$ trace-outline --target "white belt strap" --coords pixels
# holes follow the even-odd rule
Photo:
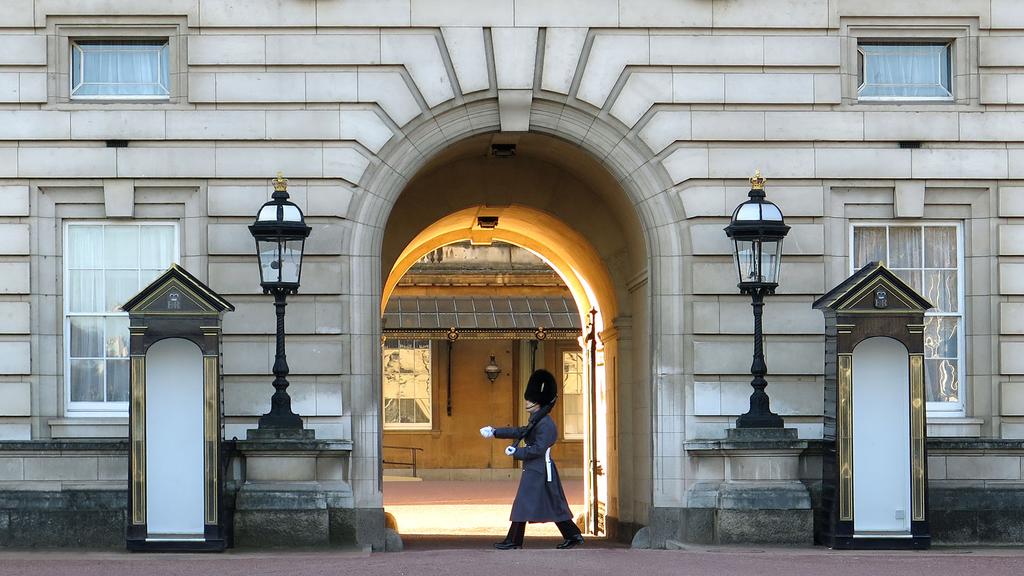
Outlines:
[[[545,458],[547,482],[552,482],[552,462],[550,456],[550,447],[546,451]]]

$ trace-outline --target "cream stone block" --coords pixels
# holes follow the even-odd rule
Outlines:
[[[694,341],[694,373],[699,374],[749,374],[752,354],[752,342],[748,339],[732,340]],[[824,342],[793,342],[781,341],[781,338],[767,338],[765,344],[765,356],[771,374],[815,375],[823,373],[824,351]]]
[[[210,216],[251,216],[256,213],[260,206],[269,200],[270,194],[268,186],[264,185],[248,186],[226,186],[210,185],[207,190],[208,202],[208,211]]]
[[[999,264],[1000,290],[1000,294],[1005,295],[1011,295],[1024,294],[1024,263],[1012,262],[1002,262]]]
[[[13,440],[17,441],[22,440],[32,440],[31,424],[0,424],[0,439],[7,440]]]
[[[454,90],[439,47],[437,37],[432,34],[383,33],[380,38],[382,62],[390,64],[399,64],[404,65],[429,107],[433,107],[454,97]]]
[[[691,136],[691,113],[687,110],[657,110],[650,118],[639,132],[639,136],[655,154],[659,153],[674,142],[681,140],[689,140]]]
[[[731,255],[733,250],[732,243],[724,232],[724,226],[721,224],[691,224],[689,230],[692,255]]]
[[[864,139],[864,125],[863,114],[858,112],[765,112],[764,117],[763,137],[768,140],[818,140],[839,141],[860,140]]]
[[[31,385],[27,382],[0,382],[0,396],[3,400],[0,404],[0,416],[31,416]]]
[[[764,103],[769,104],[777,104],[798,103],[807,104],[815,102],[814,76],[810,74],[767,73],[763,74],[725,74],[725,103],[750,104]]]
[[[341,110],[340,115],[340,138],[344,140],[355,140],[376,154],[394,135],[390,127],[373,110]]]
[[[1005,112],[992,111],[981,113],[959,113],[959,135],[961,141],[1018,141],[1024,138],[1024,115],[1014,112]]]
[[[327,3],[317,2],[317,26],[410,26],[410,0],[337,0]]]
[[[31,374],[31,355],[29,342],[11,342],[0,342],[0,375],[26,375]],[[0,293],[10,293],[4,291],[4,286],[10,282],[5,280],[0,286]],[[4,270],[5,265],[0,264],[0,271]]]
[[[840,66],[840,36],[796,36],[784,35],[782,36],[765,36],[763,40],[764,44],[764,66],[815,66],[836,67]]]
[[[188,64],[193,65],[265,65],[267,52],[264,35],[251,35],[193,34],[188,37]]]
[[[311,72],[305,74],[305,99],[309,102],[356,102],[358,98],[358,75],[354,72]]]
[[[45,73],[38,73],[24,72],[19,74],[19,101],[23,103],[45,103],[47,100],[47,77]]]
[[[1024,149],[1014,148],[1009,148],[1007,151],[1009,167],[1009,177],[1015,179],[1024,177]]]
[[[65,140],[70,139],[70,116],[69,112],[21,110],[5,110],[0,112],[0,140]]]
[[[662,160],[662,164],[669,175],[673,183],[681,183],[689,179],[702,178],[707,178],[709,174],[709,150],[705,148],[678,148]]]
[[[207,242],[209,255],[250,255],[253,250],[253,241],[251,236],[248,232],[247,224],[210,224],[207,228]],[[234,316],[244,316],[240,314]]]
[[[1024,255],[1024,225],[1016,224],[1001,224],[999,227],[999,254],[1003,256],[1017,256]]]
[[[301,2],[297,3],[287,0],[235,0],[231,2],[203,2],[199,4],[200,19],[204,27],[241,27],[316,26],[316,3]]]
[[[731,140],[752,141],[763,140],[765,136],[765,112],[714,111],[692,111],[691,116],[692,140]]]
[[[317,339],[295,338],[290,340],[288,349],[289,363],[293,374],[339,374],[343,372],[348,364],[345,347],[336,337],[327,339],[323,337]]]
[[[992,28],[1011,28],[1013,29],[1024,28],[1024,11],[1017,0],[991,0],[991,14],[992,20],[991,24]]]
[[[1024,382],[1002,382],[1000,385],[1000,411],[1001,415],[1010,416],[1024,416]]]
[[[692,265],[693,294],[737,294],[736,285],[738,281],[735,265],[731,262],[699,262]],[[807,294],[816,296],[824,293],[824,280],[821,263],[797,262],[784,262],[781,269],[781,281],[777,290],[777,294]]]
[[[316,473],[315,468],[316,460],[315,456],[283,456],[249,455],[246,459],[246,471],[247,479],[253,481],[273,481],[277,482],[296,481],[312,481],[316,479]]]
[[[28,186],[9,185],[0,185],[0,216],[28,216],[30,212],[29,203],[29,190]]]
[[[1004,302],[1000,304],[1000,333],[1011,335],[1024,334],[1024,303],[1018,303]]]
[[[221,294],[254,294],[261,293],[259,272],[254,259],[250,262],[218,262],[210,264],[209,271],[210,287]],[[225,361],[227,358],[227,351],[225,351]],[[305,264],[303,268],[305,273]]]
[[[72,148],[68,147],[52,148],[27,148],[23,147],[18,149],[18,175],[22,177],[38,177],[47,178],[62,177],[77,178],[100,177],[111,177],[115,175],[116,167],[116,148]]]
[[[864,112],[864,123],[865,129],[864,136],[865,140],[889,140],[908,141],[921,140],[956,141],[959,136],[958,114],[954,112]]]
[[[623,27],[682,28],[690,27],[709,28],[712,24],[712,9],[710,4],[702,0],[619,0],[619,25]]]
[[[770,299],[764,309],[763,328],[764,334],[800,334],[819,335],[824,334],[824,315],[810,307],[810,299],[806,302],[793,302]],[[720,303],[720,334],[752,334],[752,314],[750,302],[729,300]]]
[[[980,67],[1015,67],[1024,66],[1024,37],[1018,36],[980,36],[978,40],[978,61]]]
[[[30,28],[34,26],[34,0],[5,0],[4,5],[4,18],[0,19],[0,28]]]
[[[71,131],[71,138],[85,140],[142,140],[165,139],[165,113],[161,111],[91,111],[74,111],[70,113]]]
[[[673,73],[673,103],[721,103],[725,101],[725,75],[713,73]]]
[[[130,147],[117,149],[117,176],[123,178],[169,178],[192,177],[210,177],[216,175],[217,160],[222,153],[230,154],[231,150],[217,149],[202,147],[148,148],[134,148]],[[257,172],[245,174],[247,176],[261,176],[265,174]]]
[[[924,216],[925,181],[915,180],[905,181],[896,181],[894,189],[894,210],[896,218],[919,218]]]
[[[336,140],[340,138],[340,117],[338,111],[331,111],[293,110],[285,111],[267,110],[266,115],[267,138],[273,140]]]
[[[981,104],[1006,104],[1008,100],[1007,87],[1007,76],[1004,74],[980,74],[980,91],[979,100]]]
[[[394,71],[373,71],[369,69],[361,69],[358,74],[358,100],[362,102],[377,103],[398,126],[402,126],[423,112],[401,74]]]
[[[990,0],[959,0],[956,4],[951,4],[942,0],[905,0],[895,3],[885,0],[842,0],[839,9],[839,13],[844,16],[859,16],[870,17],[897,16],[901,17],[914,16],[927,16],[932,17],[949,16],[964,17],[971,16],[980,18],[980,22],[983,29],[989,27]],[[716,20],[716,25],[720,23]]]
[[[1024,187],[1004,186],[1000,186],[999,191],[999,205],[998,212],[1000,217],[1024,217]]]
[[[1024,103],[1024,74],[1008,74],[1006,77],[1006,103],[1011,104],[1017,104]]]
[[[0,255],[29,255],[30,251],[29,232],[29,226],[26,224],[0,224]]]
[[[502,132],[515,132],[528,131],[530,126],[530,112],[533,94],[531,90],[498,90],[499,114]]]
[[[709,153],[709,178],[749,178],[755,169],[760,169],[762,174],[776,178],[806,178],[814,176],[814,150],[810,148],[710,148]]]
[[[354,184],[358,183],[369,164],[369,160],[354,148],[325,147],[323,151],[323,176],[327,178],[334,177],[342,178]]]
[[[2,34],[0,38],[0,65],[20,66],[41,65],[46,65],[46,36],[42,35],[14,34]]]
[[[514,0],[495,0],[485,3],[481,3],[475,0],[411,0],[411,22],[413,26],[512,26],[516,24],[514,16]]]
[[[599,33],[594,36],[584,72],[577,93],[577,98],[601,108],[627,65],[645,65],[650,63],[650,53],[649,38],[646,34],[632,33]]]
[[[762,37],[718,35],[689,35],[652,33],[650,37],[650,64],[656,65],[715,66],[763,66],[765,57]]]
[[[217,98],[216,89],[217,74],[213,73],[205,73],[189,72],[188,77],[188,100],[192,103],[207,103],[216,102]]]
[[[307,203],[306,214],[310,216],[333,216],[346,219],[349,215],[349,208],[353,195],[353,189],[346,186],[310,186],[307,190]]]
[[[1011,375],[1017,375],[1024,374],[1024,342],[1010,342],[1004,341],[1000,343],[1000,374]]]
[[[19,101],[20,92],[19,81],[19,74],[15,72],[0,72],[0,102],[11,103],[15,103]]]
[[[344,65],[377,64],[382,62],[381,54],[384,49],[384,39],[381,34],[361,32],[336,34],[338,33],[320,33],[314,34],[276,34],[266,36],[266,59],[268,65]]]
[[[26,334],[30,333],[30,304],[27,302],[0,302],[0,334]]]
[[[98,480],[98,463],[96,457],[63,456],[50,456],[24,458],[24,474],[25,480],[45,481],[66,480]]]
[[[815,176],[823,178],[910,178],[912,169],[911,150],[890,148],[880,149],[823,148],[817,148],[814,154],[814,166]]]
[[[1021,459],[1017,456],[997,456],[993,455],[975,456],[967,456],[947,455],[946,460],[946,475],[948,480],[1019,480],[1021,476]]]
[[[1008,177],[1008,158],[1006,150],[964,149],[917,149],[912,151],[913,178],[997,178],[1002,179]]]
[[[241,103],[260,102],[301,102],[306,100],[305,87],[305,78],[302,73],[288,72],[276,72],[254,73],[245,72],[241,73],[216,73],[216,102],[237,102]]]
[[[784,416],[820,416],[823,412],[823,396],[820,392],[820,385],[812,381],[796,381],[781,379],[772,376],[772,372],[776,372],[774,365],[770,365],[769,381],[767,391],[770,397],[771,410]],[[748,379],[742,380],[721,382],[721,415],[735,416],[747,412],[749,408],[749,397],[753,390]],[[748,360],[752,355],[752,348],[748,355]]]
[[[236,111],[220,110],[174,111],[166,111],[166,126],[167,140],[245,140],[254,139],[261,140],[266,138],[266,111]]]
[[[568,95],[571,88],[572,81],[576,73],[582,51],[588,32],[586,28],[577,27],[575,28],[548,28],[546,31],[541,82],[541,89]]]
[[[233,148],[221,147],[216,149],[216,166],[215,171],[217,177],[261,177],[281,171],[291,177],[321,177],[323,173],[323,148]]]
[[[533,85],[536,56],[538,32],[537,28],[492,28],[491,37],[494,54],[494,62],[497,86],[499,90],[506,89],[532,89]]]
[[[488,65],[483,32],[483,28],[475,27],[443,27],[441,30],[444,41],[461,89],[462,93],[466,94],[489,88]]]
[[[673,94],[672,77],[671,73],[655,72],[633,72],[629,76],[611,108],[610,113],[623,122],[626,126],[631,127],[647,112],[654,103],[661,102],[672,102]]]
[[[839,74],[813,74],[814,92],[814,102],[817,104],[842,104],[842,76]]]
[[[134,180],[125,179],[113,179],[109,180],[105,180],[103,186],[104,210],[107,218],[130,217],[134,216],[135,192]]]
[[[1008,422],[1007,419],[1003,419],[1000,426],[1000,437],[1007,439],[1024,439],[1024,423],[1018,422]],[[931,472],[931,467],[929,471],[929,478],[934,477]]]
[[[727,2],[714,2],[713,7],[713,21],[715,27],[734,28],[760,28],[771,27],[794,28],[829,28],[829,0],[731,0]]]
[[[577,26],[600,27],[616,27],[618,23],[618,0],[562,0],[558,2],[550,2],[546,0],[515,0],[515,25],[520,26]]]

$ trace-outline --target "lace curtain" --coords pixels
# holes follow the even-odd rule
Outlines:
[[[861,52],[861,87],[858,97],[865,98],[947,98],[951,96],[949,46],[931,44],[876,45],[867,44],[858,46]]]
[[[166,41],[158,42],[93,41],[75,43],[72,47],[72,97],[107,96],[164,97],[169,95],[169,49]]]

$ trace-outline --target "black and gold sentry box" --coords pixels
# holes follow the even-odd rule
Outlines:
[[[223,550],[227,544],[220,456],[222,420],[220,394],[220,361],[221,315],[235,308],[178,265],[174,265],[122,306],[130,317],[130,422],[129,513],[126,539],[129,550]]]
[[[933,306],[882,263],[871,262],[812,304],[825,315],[825,375],[823,476],[821,504],[815,511],[815,541],[834,548],[927,548],[930,544],[927,490],[926,415],[924,372],[924,313]]]

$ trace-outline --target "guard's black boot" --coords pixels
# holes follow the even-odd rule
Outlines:
[[[512,541],[506,540],[501,541],[493,544],[494,548],[500,550],[521,549],[523,544]]]
[[[522,548],[525,532],[526,522],[512,522],[508,532],[504,540],[493,544],[494,548],[501,550],[518,549]]]
[[[583,545],[584,541],[583,535],[578,533],[574,535],[567,538],[561,543],[556,546],[557,549],[568,549]]]

